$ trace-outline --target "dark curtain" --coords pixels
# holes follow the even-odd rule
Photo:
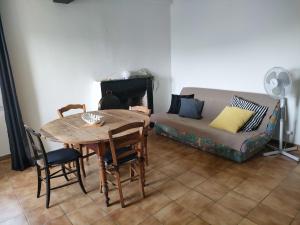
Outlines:
[[[4,109],[5,113],[5,117],[9,141],[11,154],[12,170],[23,170],[30,166],[31,166],[30,153],[29,146],[27,140],[26,134],[24,128],[21,113],[19,106],[12,72],[10,63],[6,44],[4,34],[1,17],[0,18],[0,82]]]

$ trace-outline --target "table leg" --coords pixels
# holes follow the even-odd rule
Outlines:
[[[83,154],[83,147],[80,143],[79,147],[80,155],[81,153],[80,162],[81,170],[84,177],[86,177],[86,174],[84,164],[84,160],[82,156]]]
[[[105,145],[103,143],[99,143],[98,145],[98,149],[97,154],[99,166],[99,171],[100,189],[102,184],[103,186],[105,198],[106,206],[109,206],[109,200],[110,200],[108,196],[108,186],[106,174],[105,169],[105,165],[103,159],[103,158],[105,151]]]

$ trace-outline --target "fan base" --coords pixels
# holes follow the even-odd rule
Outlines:
[[[300,161],[300,158],[289,153],[287,152],[298,150],[297,146],[289,148],[280,149],[273,146],[267,146],[270,147],[275,150],[273,151],[264,153],[263,156],[270,156],[280,154],[284,155],[298,162]]]

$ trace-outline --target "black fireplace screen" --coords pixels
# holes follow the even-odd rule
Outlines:
[[[130,79],[115,80],[101,81],[101,87],[102,99],[100,100],[99,109],[120,108],[124,109],[128,109],[130,107],[128,106],[144,105],[151,109],[152,114],[154,109],[153,106],[153,78],[128,78]],[[146,105],[143,102],[144,97],[146,97],[147,101]]]

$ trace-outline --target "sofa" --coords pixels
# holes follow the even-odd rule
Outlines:
[[[155,124],[154,127],[156,133],[190,145],[200,149],[226,158],[238,162],[242,162],[257,154],[271,140],[279,117],[280,108],[279,107],[279,101],[264,94],[241,92],[202,88],[190,87],[184,87],[181,92],[181,95],[195,94],[195,98],[205,101],[202,113],[202,119],[199,120],[182,117],[176,114],[171,114],[164,112],[156,113],[151,116],[151,121]],[[268,107],[268,110],[262,122],[257,130],[249,132],[239,132],[235,134],[218,129],[209,126],[210,122],[223,110],[225,106],[230,105],[231,99],[235,95],[243,98]]]

